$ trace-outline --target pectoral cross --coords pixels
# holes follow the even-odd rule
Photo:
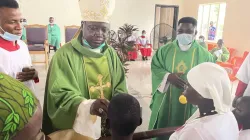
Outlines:
[[[105,99],[104,94],[104,90],[103,92],[104,88],[108,88],[112,86],[111,85],[110,82],[107,82],[107,83],[103,85],[103,81],[101,80],[103,80],[103,76],[102,75],[98,75],[98,81],[97,86],[91,86],[90,88],[90,92],[95,92],[93,91],[98,90],[100,93],[100,97],[101,99]]]

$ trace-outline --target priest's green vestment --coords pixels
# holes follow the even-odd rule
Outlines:
[[[107,45],[104,46],[102,53],[97,53],[90,50],[85,46],[81,46],[81,34],[79,37],[66,44],[60,49],[56,53],[53,57],[50,66],[48,73],[45,91],[43,123],[43,130],[46,135],[59,130],[72,129],[78,108],[79,105],[82,101],[90,99],[104,98],[110,100],[117,93],[127,93],[127,88],[124,69],[123,66],[114,49]]]
[[[153,57],[151,65],[152,77],[152,99],[150,107],[152,112],[150,120],[149,128],[150,130],[159,128],[163,128],[175,126],[179,126],[183,125],[188,118],[193,114],[196,109],[193,105],[189,104],[184,105],[179,102],[179,98],[183,91],[180,89],[170,84],[169,87],[165,93],[161,93],[158,89],[166,73],[185,73],[180,77],[184,80],[187,80],[187,74],[190,69],[199,64],[205,62],[214,62],[213,57],[209,52],[199,45],[197,41],[193,41],[191,48],[187,51],[181,51],[176,40],[164,46],[159,48],[156,53]],[[156,140],[167,140],[169,137],[160,137]]]
[[[58,50],[60,47],[61,40],[61,36],[60,27],[59,26],[55,24],[52,26],[49,24],[48,27],[48,39],[49,45],[51,45],[57,48]]]

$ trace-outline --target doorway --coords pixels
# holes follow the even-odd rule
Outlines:
[[[176,33],[172,33],[173,32],[172,28],[173,28],[175,32],[177,28],[178,16],[179,10],[179,6],[173,5],[157,5],[159,4],[155,5],[155,16],[154,27],[158,26],[159,27],[155,28],[154,35],[154,37],[151,37],[151,41],[154,41],[150,43],[154,44],[153,45],[153,49],[156,50],[163,45],[164,45],[164,43],[159,41],[159,39],[167,34],[171,34],[172,35],[172,39],[176,39],[175,38]],[[157,39],[154,39],[155,36],[157,36]],[[169,33],[170,31],[171,33]],[[169,27],[166,27],[167,26]],[[156,34],[158,35],[155,35]]]

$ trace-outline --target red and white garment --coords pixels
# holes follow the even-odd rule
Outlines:
[[[146,36],[140,36],[138,39],[138,43],[142,56],[147,57],[151,56],[152,50],[152,46],[149,42]]]
[[[16,79],[17,73],[22,72],[22,69],[25,67],[31,67],[32,65],[31,57],[30,56],[27,45],[21,40],[15,41],[17,42],[12,42],[5,40],[0,37],[0,72],[4,73]],[[28,87],[34,92],[34,82],[39,82],[39,79],[36,79],[25,82],[23,83]]]

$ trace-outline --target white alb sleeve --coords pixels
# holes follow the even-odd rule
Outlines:
[[[77,134],[78,133],[84,136],[86,136],[95,139],[99,139],[101,136],[101,118],[97,116],[92,115],[90,114],[90,110],[91,106],[95,100],[85,100],[83,101],[82,101],[78,108],[77,113],[73,127],[73,128]]]
[[[170,74],[171,73],[167,72],[164,77],[158,88],[158,91],[162,93],[168,92],[167,91],[168,89],[170,84],[168,81],[167,83],[168,77]]]

